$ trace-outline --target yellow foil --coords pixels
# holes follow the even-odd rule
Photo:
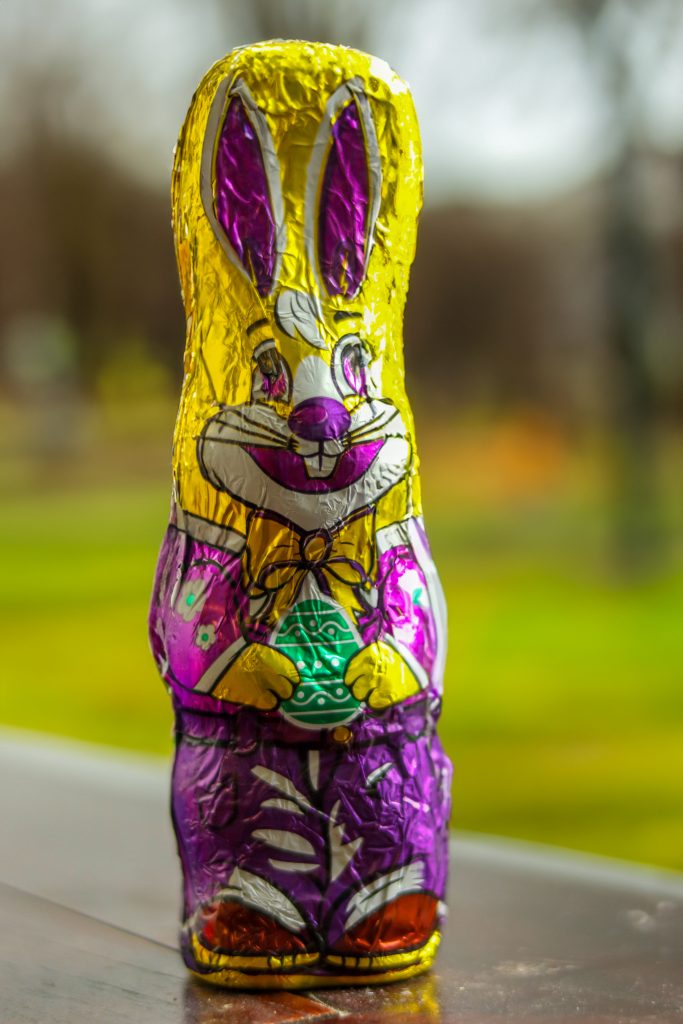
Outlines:
[[[425,944],[416,950],[396,954],[362,957],[328,955],[324,958],[325,974],[307,973],[306,969],[321,958],[316,954],[312,956],[254,957],[242,957],[210,952],[193,936],[192,950],[197,962],[212,969],[211,973],[195,975],[200,979],[215,985],[237,988],[293,989],[347,986],[365,986],[407,980],[428,971],[433,965],[441,937],[436,929]],[[428,1005],[410,1006],[407,1000],[401,1008],[406,1012],[433,1009]]]
[[[266,335],[274,338],[294,376],[302,359],[311,355],[310,345],[279,330],[273,313],[277,296],[284,288],[318,297],[322,311],[321,330],[327,344],[314,353],[329,364],[334,343],[348,328],[333,315],[350,307],[363,310],[362,337],[373,353],[371,371],[381,394],[398,408],[405,426],[411,453],[407,475],[378,500],[376,528],[421,513],[412,413],[404,389],[402,322],[410,268],[415,252],[417,214],[422,202],[422,165],[419,132],[412,99],[405,83],[381,60],[348,48],[289,41],[272,41],[234,51],[211,68],[196,91],[178,140],[173,173],[173,229],[187,323],[184,383],[174,439],[174,481],[176,502],[186,511],[245,533],[247,509],[244,503],[212,485],[200,472],[196,443],[206,423],[222,405],[233,406],[250,401],[254,350]],[[327,296],[307,255],[306,193],[309,166],[329,98],[342,83],[359,78],[372,114],[382,166],[380,202],[366,276],[357,296]],[[210,112],[218,91],[239,80],[246,84],[268,125],[280,168],[285,227],[277,286],[263,299],[245,273],[228,258],[205,212],[200,185],[203,152],[215,142],[206,138]],[[247,327],[263,318],[269,326],[247,335]],[[356,399],[346,398],[349,410]]]

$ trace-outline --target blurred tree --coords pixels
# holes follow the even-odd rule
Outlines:
[[[183,341],[182,312],[176,288],[170,225],[170,202],[167,195],[142,186],[82,143],[45,126],[0,169],[0,216],[12,243],[0,252],[0,326],[9,324],[26,311],[60,315],[73,328],[79,372],[87,391],[121,340],[134,334],[143,338],[151,355],[178,372]]]
[[[619,565],[628,572],[645,572],[661,562],[663,538],[657,499],[656,469],[657,403],[649,364],[648,343],[652,324],[654,255],[647,225],[646,203],[643,187],[642,156],[646,141],[645,89],[673,41],[678,46],[683,25],[683,6],[679,0],[656,0],[646,6],[636,0],[560,0],[550,5],[544,0],[525,0],[513,7],[514,18],[529,23],[548,16],[577,26],[597,88],[608,108],[613,159],[608,184],[603,225],[606,271],[607,331],[611,349],[610,373],[615,455],[615,536]]]

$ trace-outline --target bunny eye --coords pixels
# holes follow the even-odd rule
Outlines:
[[[254,355],[255,369],[254,391],[258,393],[260,397],[270,400],[288,401],[291,379],[287,364],[272,342],[257,350]]]
[[[368,349],[361,340],[354,336],[348,336],[340,340],[335,351],[333,363],[334,376],[337,387],[342,395],[358,395],[366,397],[368,393],[368,369],[371,358]]]

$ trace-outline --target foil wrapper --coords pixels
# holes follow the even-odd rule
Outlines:
[[[172,512],[158,562],[150,618],[151,647],[177,714],[172,810],[184,878],[182,948],[187,967],[209,981],[233,987],[303,987],[380,982],[408,977],[430,968],[438,945],[447,871],[451,768],[437,737],[446,635],[444,601],[423,526],[413,422],[404,384],[402,321],[422,193],[421,141],[407,85],[382,61],[347,48],[278,40],[238,49],[211,67],[193,98],[176,150],[172,188],[174,237],[187,323],[184,383],[174,439]]]

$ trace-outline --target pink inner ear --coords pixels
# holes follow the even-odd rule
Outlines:
[[[219,139],[215,163],[215,207],[217,219],[223,228],[232,247],[247,271],[253,276],[259,293],[267,296],[272,286],[275,263],[275,241],[276,233],[264,163],[257,137],[240,97],[235,95],[230,102]]]
[[[364,277],[367,254],[366,241],[366,229],[369,200],[369,177],[363,132],[359,112],[353,100],[344,109],[333,126],[331,146],[323,181],[320,204],[318,238],[318,254],[321,271],[328,293],[352,296],[358,291]]]

